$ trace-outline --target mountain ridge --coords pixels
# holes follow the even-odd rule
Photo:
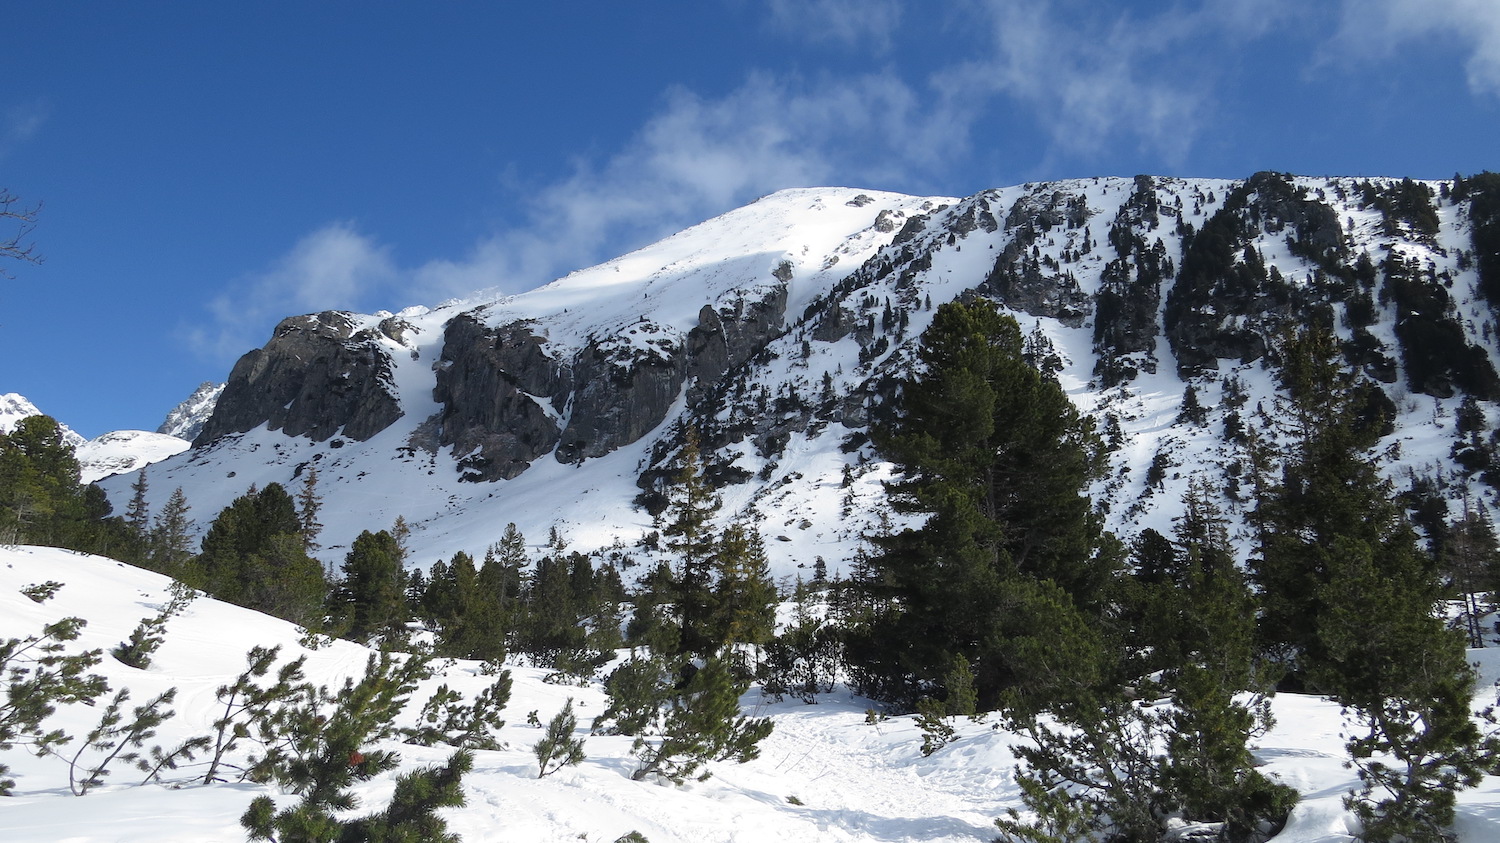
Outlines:
[[[1274,424],[1275,383],[1269,368],[1279,333],[1310,318],[1334,317],[1350,364],[1381,384],[1392,419],[1390,476],[1450,483],[1448,497],[1480,470],[1455,462],[1453,422],[1467,396],[1479,410],[1487,437],[1497,413],[1484,386],[1497,366],[1493,310],[1484,293],[1473,196],[1459,197],[1461,182],[1306,178],[1264,172],[1249,179],[1093,178],[992,189],[967,197],[915,197],[840,187],[783,191],[527,293],[377,314],[323,314],[285,319],[268,345],[242,358],[193,450],[149,469],[154,504],[180,484],[203,522],[251,483],[298,483],[309,466],[317,466],[331,561],[361,529],[385,528],[400,514],[412,525],[418,564],[487,546],[511,520],[535,541],[556,529],[579,549],[626,556],[653,530],[648,507],[686,427],[700,430],[726,518],[750,517],[762,527],[778,574],[789,575],[821,558],[837,571],[878,523],[889,469],[866,441],[868,426],[913,363],[912,349],[935,303],[978,294],[995,299],[1019,318],[1036,354],[1111,443],[1108,472],[1092,490],[1109,527],[1127,536],[1148,525],[1167,531],[1187,475],[1211,473],[1231,514],[1243,515],[1244,453],[1233,429]],[[127,483],[104,482],[119,506]],[[1190,385],[1198,408],[1183,418]]]

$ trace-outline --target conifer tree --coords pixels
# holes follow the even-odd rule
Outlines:
[[[319,622],[327,588],[321,564],[307,555],[294,502],[280,485],[273,483],[239,497],[217,515],[202,542],[202,551],[189,574],[189,583],[221,599],[305,625]]]
[[[544,735],[533,748],[539,764],[539,779],[566,766],[576,766],[584,760],[583,739],[574,737],[577,726],[577,719],[573,709],[573,699],[569,696],[564,706],[549,722]]]
[[[127,507],[124,519],[132,547],[126,553],[132,558],[124,560],[139,563],[149,560],[149,544],[151,520],[147,498],[148,484],[146,473],[141,469],[131,487],[132,497]]]
[[[721,647],[738,644],[763,645],[773,637],[775,629],[776,588],[771,578],[763,541],[755,528],[737,522],[724,530],[714,550],[714,614],[711,626],[716,645]]]
[[[185,577],[192,555],[192,534],[194,527],[192,520],[187,517],[190,507],[182,490],[179,486],[155,517],[149,537],[149,561],[153,569],[179,579]]]
[[[1032,633],[1014,621],[1032,613],[1022,605],[1035,598],[1050,602],[1035,585],[1051,581],[1077,608],[1098,611],[1113,565],[1099,550],[1099,526],[1082,489],[1094,472],[1096,443],[1092,430],[1057,384],[1026,363],[1019,325],[986,301],[971,304],[949,303],[939,306],[920,343],[920,370],[904,382],[892,419],[875,430],[876,444],[901,472],[888,491],[896,511],[926,516],[921,526],[877,537],[872,574],[858,583],[874,613],[851,637],[848,654],[860,685],[871,695],[909,706],[922,696],[943,696],[942,680],[957,656],[972,664],[981,707],[993,708],[1002,690],[1020,681],[1012,640]]]
[[[702,472],[701,455],[696,434],[690,432],[679,459],[680,466],[667,489],[667,508],[659,518],[666,547],[674,557],[674,604],[681,633],[680,646],[684,652],[702,654],[710,653],[716,645],[711,628],[716,606],[713,592],[715,537],[711,522],[721,504],[721,499],[712,490]]]
[[[641,763],[630,776],[638,781],[657,774],[679,785],[691,776],[701,781],[709,778],[709,771],[700,772],[708,762],[727,760],[743,763],[759,756],[758,743],[771,733],[774,724],[767,718],[750,718],[740,714],[739,700],[748,683],[737,682],[729,665],[722,659],[711,657],[701,669],[696,670],[686,682],[666,699],[655,734],[660,738],[654,741],[643,735],[638,735],[632,749]]]
[[[1434,612],[1440,596],[1434,562],[1417,547],[1417,537],[1368,452],[1379,435],[1381,418],[1371,418],[1359,384],[1337,364],[1335,339],[1325,326],[1314,326],[1284,343],[1281,381],[1289,396],[1294,446],[1283,468],[1282,482],[1265,503],[1265,536],[1254,572],[1264,591],[1262,640],[1304,683],[1345,706],[1353,726],[1349,747],[1365,787],[1348,801],[1363,822],[1365,840],[1446,840],[1457,790],[1473,786],[1495,762],[1500,743],[1481,734],[1470,713],[1475,674],[1465,658],[1462,633],[1447,628]]]
[[[337,594],[338,608],[346,619],[348,637],[359,642],[401,635],[409,618],[404,593],[404,580],[399,551],[394,538],[387,530],[376,533],[363,532],[355,539],[343,564],[343,580]]]
[[[318,514],[322,505],[322,499],[317,490],[318,471],[314,466],[309,465],[305,470],[302,488],[297,497],[297,512],[300,532],[307,552],[311,554],[320,548],[317,539],[323,526],[318,520]]]

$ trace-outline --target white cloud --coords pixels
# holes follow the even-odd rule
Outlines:
[[[809,81],[757,73],[723,98],[705,98],[681,87],[665,94],[661,108],[618,153],[599,161],[579,160],[570,176],[521,198],[526,221],[480,240],[464,257],[399,268],[386,248],[348,223],[331,224],[307,236],[268,269],[241,279],[210,304],[211,323],[188,333],[196,349],[227,360],[261,343],[277,319],[323,309],[393,309],[491,290],[498,294],[522,292],[782,188],[834,183],[885,188],[923,179],[966,143],[967,116],[942,101],[926,106],[906,84],[889,74]]]
[[[830,41],[880,51],[889,48],[893,34],[900,23],[902,8],[900,0],[766,0],[772,26],[778,30],[811,41]]]
[[[388,293],[400,278],[387,250],[356,230],[352,223],[342,222],[326,226],[304,237],[268,270],[249,275],[232,284],[209,303],[210,322],[187,330],[188,341],[200,352],[222,359],[230,359],[264,342],[271,326],[286,316],[332,309],[346,309],[381,293]]]
[[[9,108],[0,122],[0,158],[7,156],[14,148],[28,141],[37,134],[50,115],[50,109],[43,101]]]
[[[494,286],[510,292],[525,290],[781,188],[837,182],[881,187],[919,178],[941,166],[945,155],[963,146],[968,126],[964,116],[940,104],[926,107],[902,81],[886,74],[809,83],[758,73],[724,98],[708,99],[681,88],[668,92],[661,111],[648,121],[625,148],[602,162],[578,162],[571,177],[538,191],[528,202],[529,220],[523,227],[499,232],[476,247],[464,260],[433,262],[414,273],[415,294],[429,301]]]
[[[944,84],[977,101],[1002,95],[1021,107],[1049,135],[1056,153],[1088,157],[1127,141],[1170,162],[1183,160],[1211,115],[1215,70],[1187,57],[1196,46],[1233,51],[1285,24],[1297,12],[1287,0],[1266,0],[1254,4],[1233,0],[1208,0],[1193,7],[1174,6],[1151,16],[1133,16],[1114,3],[1038,0],[987,0],[977,3],[989,27],[989,53],[958,65],[943,74]]]
[[[1345,0],[1342,9],[1341,28],[1335,42],[1347,53],[1368,59],[1380,59],[1416,40],[1435,37],[1455,39],[1467,54],[1465,62],[1468,84],[1473,93],[1500,96],[1500,4],[1492,0]],[[1443,53],[1433,52],[1432,57],[1440,57]]]

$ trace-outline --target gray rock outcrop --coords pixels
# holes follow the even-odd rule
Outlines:
[[[235,365],[214,410],[193,442],[196,447],[230,434],[247,432],[263,424],[291,436],[306,436],[320,442],[339,434],[363,442],[401,418],[402,411],[391,385],[391,361],[380,344],[378,331],[356,331],[353,319],[348,313],[330,311],[284,319],[276,328],[270,341],[262,348],[246,353]]]

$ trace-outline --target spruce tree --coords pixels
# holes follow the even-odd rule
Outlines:
[[[924,517],[919,526],[874,538],[879,552],[871,561],[872,574],[857,583],[873,613],[851,637],[848,653],[859,685],[876,697],[909,706],[922,696],[943,696],[942,680],[957,656],[972,664],[981,707],[994,708],[1002,690],[1022,680],[1011,641],[1032,634],[1015,619],[1032,614],[1022,604],[1042,597],[1035,584],[1049,582],[1061,589],[1068,602],[1088,613],[1101,610],[1113,562],[1099,552],[1099,526],[1083,489],[1095,471],[1097,442],[1089,426],[1058,385],[1025,362],[1019,325],[987,302],[941,304],[921,339],[918,371],[903,382],[892,419],[874,430],[880,452],[897,465],[899,479],[888,487],[892,505],[899,512]]]
[[[185,576],[192,557],[192,535],[195,524],[187,517],[190,507],[182,490],[179,486],[155,517],[149,536],[149,562],[153,569],[179,579]]]
[[[1473,786],[1496,761],[1497,742],[1482,735],[1470,714],[1475,672],[1465,659],[1463,634],[1447,627],[1434,611],[1441,596],[1433,560],[1418,548],[1416,534],[1369,453],[1381,427],[1358,383],[1339,366],[1332,332],[1316,325],[1284,342],[1281,381],[1288,394],[1294,446],[1284,466],[1282,481],[1264,504],[1265,535],[1255,573],[1264,593],[1262,641],[1302,682],[1344,706],[1353,726],[1349,747],[1365,787],[1348,801],[1365,825],[1365,840],[1445,840],[1457,790]]]
[[[349,638],[361,642],[401,635],[409,618],[404,591],[404,580],[399,551],[392,535],[383,529],[377,533],[363,532],[355,539],[343,563],[343,580],[337,594],[338,607],[347,624],[346,633]]]
[[[712,619],[716,611],[716,599],[713,592],[715,543],[716,536],[711,523],[721,503],[703,475],[699,445],[695,434],[690,433],[679,457],[679,467],[666,491],[667,507],[658,519],[666,548],[673,555],[674,601],[680,632],[680,647],[684,652],[705,655],[713,651],[717,643],[712,632]]]
[[[132,546],[125,550],[121,560],[139,564],[149,561],[149,544],[151,521],[147,497],[148,483],[145,470],[141,469],[131,487],[132,496],[126,510],[124,520]]]
[[[322,505],[322,499],[317,490],[318,473],[316,467],[308,466],[304,473],[303,487],[297,496],[297,512],[300,532],[307,552],[311,554],[320,548],[317,539],[323,526],[318,520],[318,514]]]

